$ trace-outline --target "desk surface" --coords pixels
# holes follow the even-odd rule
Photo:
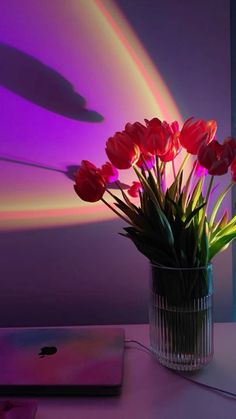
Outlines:
[[[163,367],[154,359],[150,353],[133,343],[129,343],[125,351],[123,388],[120,396],[101,398],[44,398],[38,399],[38,410],[35,419],[139,419],[228,419],[236,419],[236,400],[206,389],[188,381]],[[210,365],[193,376],[196,381],[203,382],[236,393],[236,323],[221,323],[215,325],[215,354],[214,359]],[[147,325],[125,325],[126,339],[134,339],[148,346],[149,342],[149,331]]]

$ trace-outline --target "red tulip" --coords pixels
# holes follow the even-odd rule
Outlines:
[[[77,172],[75,176],[75,183],[74,187],[75,191],[82,200],[89,202],[94,202],[99,201],[102,197],[105,191],[106,186],[105,181],[102,175],[100,170],[94,165],[88,161],[83,160],[80,167]]]
[[[138,181],[133,181],[132,184],[128,190],[129,191],[127,191],[130,196],[135,198],[139,197],[139,191],[141,192],[143,191],[141,183],[137,182]]]
[[[125,128],[124,132],[127,133],[133,142],[139,146],[140,151],[145,152],[145,133],[147,129],[144,125],[138,122],[136,122],[132,124],[131,123],[127,123],[125,126]]]
[[[159,156],[159,157],[165,154],[169,151],[171,144],[171,133],[169,129],[169,125],[161,122],[158,118],[154,118],[150,121],[146,120],[145,121],[147,125],[147,129],[145,137],[145,148],[147,152],[153,155]]]
[[[138,161],[140,154],[140,150],[138,146],[133,142],[128,134],[124,132],[117,132],[113,137],[109,138],[106,144],[106,152],[109,159],[114,166],[119,169],[127,169],[129,168]]]
[[[147,125],[146,138],[146,148],[150,153],[158,156],[163,162],[167,162],[173,160],[180,151],[181,147],[179,140],[179,125],[177,121],[175,121],[169,124],[165,121],[161,122],[158,118],[154,118],[150,121],[146,120],[145,121]]]
[[[107,184],[108,183],[112,183],[116,182],[119,176],[118,170],[109,162],[106,162],[101,168],[101,173],[103,177]]]
[[[236,181],[236,157],[235,157],[231,164],[231,169],[232,179],[235,183]]]
[[[226,174],[231,163],[230,159],[225,156],[225,146],[220,144],[216,140],[206,145],[202,145],[199,150],[198,155],[198,160],[201,166],[205,167],[210,175],[221,175]]]
[[[179,132],[174,133],[176,134],[171,135],[170,147],[166,154],[160,156],[160,160],[164,162],[172,161],[178,155],[181,150],[181,147],[179,139]]]
[[[223,152],[223,156],[229,160],[229,164],[231,164],[233,160],[236,155],[236,142],[234,138],[230,137],[229,137],[225,139],[224,138],[223,144],[222,144],[224,148]]]
[[[186,149],[188,153],[195,155],[197,154],[200,147],[204,144],[209,144],[214,138],[216,132],[217,126],[216,121],[212,120],[207,121],[201,120],[196,120],[192,117],[185,121],[185,122],[180,133],[180,137],[179,139],[182,146]]]

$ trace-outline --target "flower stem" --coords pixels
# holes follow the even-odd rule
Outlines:
[[[184,158],[178,170],[177,177],[179,176],[185,165],[190,157],[190,155],[191,154],[187,153]]]
[[[174,160],[172,160],[172,167],[174,179],[176,178],[176,172],[175,167]]]
[[[212,187],[214,178],[214,175],[212,175],[211,178],[208,188],[207,194],[206,197],[206,205],[204,213],[205,212],[206,214],[206,210],[208,203],[208,201]]]
[[[161,177],[159,163],[159,159],[157,155],[156,158],[156,166],[157,176],[157,180],[159,191],[161,187]]]
[[[166,163],[163,163],[162,176],[162,190],[164,194],[166,191]]]
[[[142,154],[141,157],[143,164],[145,168],[148,172],[150,171],[147,165],[145,158],[144,158]]]

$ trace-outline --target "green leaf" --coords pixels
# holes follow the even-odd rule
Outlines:
[[[219,227],[221,227],[221,229],[224,228],[229,227],[236,224],[236,214],[223,228],[221,224],[226,212],[228,211],[226,210],[222,218],[219,222],[215,227],[216,230]],[[213,230],[214,232],[214,229]]]
[[[144,205],[143,209],[144,215],[148,219],[150,223],[154,224],[157,230],[161,236],[167,240],[170,245],[170,246],[174,246],[174,239],[172,230],[169,222],[166,216],[159,206],[158,208],[150,197],[149,194],[144,193]]]
[[[183,192],[183,211],[185,211],[187,203],[187,200],[189,188],[192,178],[196,165],[197,164],[194,164],[192,169],[187,179]]]
[[[218,224],[218,226],[221,230],[222,229],[228,225],[228,211],[227,208],[224,212],[222,217]]]
[[[134,170],[142,186],[144,193],[146,193],[154,203],[156,205],[157,209],[161,209],[161,206],[159,200],[159,194],[154,192],[145,176],[143,175],[135,165],[133,165]]]
[[[138,212],[138,207],[133,204],[128,198],[125,194],[126,197],[125,202],[126,200],[126,205],[124,201],[123,201],[117,196],[110,192],[109,192],[111,196],[112,196],[114,200],[122,206],[130,208],[130,209],[135,211]]]
[[[181,208],[176,202],[171,199],[172,198],[167,197],[166,200],[169,201],[174,208],[175,211],[171,213],[173,214],[177,216],[177,217],[181,219],[182,217],[182,213]]]
[[[192,220],[195,216],[206,204],[205,202],[196,208],[189,214],[184,223],[184,227],[187,227]]]
[[[212,241],[213,242],[219,238],[220,238],[226,235],[231,234],[235,234],[236,237],[236,225],[226,225],[226,226],[218,231],[218,233],[217,233]]]
[[[205,229],[203,229],[203,232],[201,236],[200,241],[199,256],[199,260],[200,266],[207,266],[209,262],[209,247],[208,232],[205,230],[209,228],[207,227],[209,226],[205,225]]]
[[[196,184],[192,193],[190,196],[189,200],[191,201],[192,205],[192,209],[195,208],[198,203],[200,197],[202,193],[203,179],[204,178],[200,178]]]
[[[232,187],[233,183],[232,181],[227,187],[221,194],[218,199],[212,211],[211,218],[210,216],[209,226],[211,230],[217,213],[220,206],[224,198],[231,187]]]
[[[157,183],[152,174],[150,170],[148,172],[148,182],[150,186],[154,192],[155,194],[158,198],[159,205],[162,207],[163,198],[161,189],[158,188]]]
[[[177,192],[179,188],[178,187],[179,178],[176,178],[172,184],[168,189],[168,194],[171,200],[175,201],[177,197]]]
[[[212,228],[210,232],[210,236],[212,241],[216,235],[217,234],[224,228],[227,226],[233,225],[232,224],[231,222],[232,220],[228,223],[227,224],[228,218],[228,210],[225,210],[225,211],[222,217],[217,224],[213,224]]]
[[[128,206],[121,201],[121,203],[115,203],[114,205],[118,208],[126,215],[127,215],[132,222],[135,226],[140,228],[143,229],[150,227],[150,226],[148,223],[146,218],[140,214],[138,214]]]
[[[178,185],[178,195],[180,195],[182,190],[182,185],[183,175],[183,171],[181,171],[179,177],[177,185]]]
[[[236,233],[231,233],[233,234],[229,234],[222,237],[217,240],[215,240],[211,245],[210,243],[209,252],[209,261],[211,261],[214,256],[218,253],[224,249],[229,245],[231,241],[235,239],[236,235]]]
[[[175,212],[175,208],[173,206],[172,202],[175,202],[170,198],[169,194],[169,190],[167,189],[165,197],[164,206],[164,212],[166,215],[168,219],[173,219],[174,217]]]
[[[130,238],[133,242],[139,251],[145,255],[151,262],[156,263],[160,265],[167,266],[176,266],[176,261],[173,256],[173,252],[171,248],[159,238],[155,236],[155,239],[151,239],[147,234],[140,233],[131,227],[123,228],[128,233],[126,234],[119,233],[123,236]]]

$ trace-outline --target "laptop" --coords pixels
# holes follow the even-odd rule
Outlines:
[[[124,330],[121,328],[93,326],[74,326],[76,327],[6,328],[0,328],[0,395],[55,396],[74,396],[85,395],[90,396],[103,395],[107,396],[119,394],[121,390],[123,374],[124,342]]]

